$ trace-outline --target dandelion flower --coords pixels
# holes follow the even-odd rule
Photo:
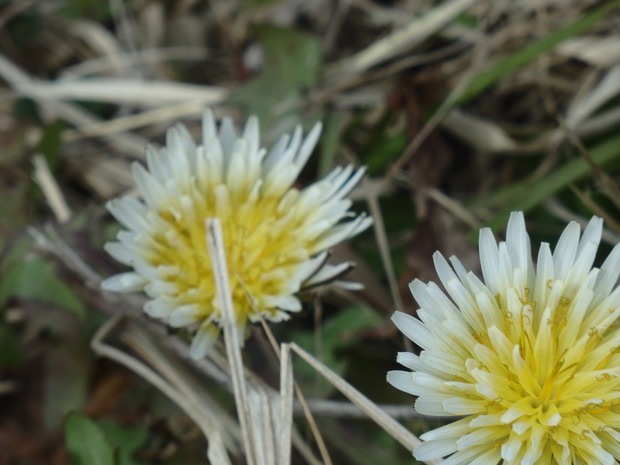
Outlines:
[[[105,248],[111,256],[134,270],[108,278],[101,286],[106,290],[116,292],[145,292],[149,298],[143,309],[146,313],[176,328],[186,328],[193,336],[191,351],[193,357],[202,358],[218,336],[221,317],[206,240],[206,219],[218,217],[222,225],[237,327],[242,333],[248,321],[253,323],[263,317],[271,321],[280,321],[302,308],[297,293],[303,289],[335,279],[350,267],[350,263],[327,265],[328,250],[338,243],[361,232],[371,224],[371,219],[363,215],[356,216],[350,212],[351,201],[346,197],[363,176],[364,170],[351,167],[337,168],[321,180],[301,190],[293,185],[317,142],[321,129],[318,123],[304,139],[299,126],[291,136],[282,136],[268,152],[260,147],[258,121],[253,117],[249,119],[242,134],[238,136],[230,119],[225,119],[217,131],[213,116],[208,110],[203,117],[202,145],[196,145],[185,127],[180,125],[168,130],[165,148],[147,148],[146,168],[136,162],[131,168],[140,198],[126,197],[113,200],[106,207],[127,230],[119,232],[116,242],[106,244]]]
[[[421,354],[399,353],[398,362],[413,371],[391,371],[387,380],[396,388],[416,396],[415,409],[421,414],[435,416],[455,416],[463,418],[421,435],[423,443],[414,450],[414,456],[423,462],[448,456],[443,465],[468,464],[617,464],[620,454],[620,290],[617,283],[620,272],[620,244],[615,247],[599,269],[592,267],[602,232],[602,219],[594,217],[580,237],[580,227],[574,221],[566,227],[553,253],[546,242],[541,245],[534,264],[522,212],[512,213],[508,224],[506,241],[497,243],[489,229],[481,230],[479,247],[483,281],[470,272],[455,258],[450,259],[451,265],[438,253],[434,255],[435,267],[447,295],[434,283],[413,282],[410,289],[420,306],[417,318],[397,312],[393,319],[398,328],[421,349]]]

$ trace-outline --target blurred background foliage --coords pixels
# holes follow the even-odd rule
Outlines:
[[[325,124],[321,142],[298,183],[310,183],[340,163],[367,165],[369,176],[354,193],[355,209],[372,213],[376,228],[333,251],[336,257],[353,259],[358,265],[349,277],[366,285],[363,292],[345,293],[326,290],[307,296],[305,311],[273,329],[279,341],[295,340],[377,403],[393,404],[408,428],[419,434],[437,423],[413,417],[412,399],[385,384],[385,375],[404,346],[388,318],[396,307],[412,313],[417,308],[407,289],[409,281],[435,279],[431,256],[435,250],[460,257],[466,266],[477,272],[477,230],[490,225],[500,236],[510,210],[525,210],[532,242],[554,242],[568,220],[584,222],[593,214],[604,217],[606,228],[600,254],[606,254],[620,237],[620,1],[334,0],[177,0],[6,0],[0,3],[0,188],[0,464],[167,464],[207,463],[203,436],[183,412],[142,378],[115,363],[95,357],[88,341],[105,320],[120,312],[143,325],[150,324],[140,313],[141,299],[114,299],[99,292],[98,280],[120,269],[101,249],[118,229],[103,207],[108,199],[131,190],[130,163],[142,160],[146,143],[163,143],[166,128],[182,120],[198,138],[200,115],[207,106],[242,123],[249,114],[259,115],[265,145],[300,123],[306,128],[319,119]],[[335,464],[414,463],[410,454],[373,423],[337,409],[318,413],[317,420]],[[228,390],[184,360],[183,336],[162,332],[160,350],[210,394],[225,411],[235,412]],[[247,344],[247,361],[257,375],[276,387],[278,371],[262,332],[256,329]],[[342,400],[335,390],[304,363],[295,361],[295,378],[310,400]],[[68,207],[54,210],[38,176],[47,165]],[[314,450],[305,421],[299,416],[296,424]],[[307,463],[294,453],[293,463]]]

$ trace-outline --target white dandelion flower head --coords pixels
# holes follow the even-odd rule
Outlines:
[[[126,229],[119,232],[116,241],[105,245],[106,252],[134,270],[107,278],[101,286],[106,290],[116,292],[145,292],[149,299],[144,308],[147,314],[177,328],[187,328],[193,335],[191,354],[196,358],[202,358],[219,334],[220,314],[206,238],[206,219],[218,218],[222,224],[227,262],[238,330],[243,331],[247,323],[259,320],[261,316],[272,321],[280,321],[302,308],[297,294],[304,289],[335,279],[351,267],[351,263],[327,264],[328,252],[332,246],[363,231],[372,223],[366,215],[355,215],[350,210],[352,202],[347,196],[364,175],[364,168],[337,167],[323,179],[301,190],[293,185],[316,145],[322,127],[318,123],[304,139],[300,126],[291,135],[283,135],[268,152],[260,146],[258,120],[254,117],[249,119],[241,136],[236,132],[230,119],[224,119],[218,130],[211,112],[205,111],[202,128],[202,145],[196,145],[185,126],[177,125],[168,131],[165,148],[148,147],[145,167],[138,163],[133,164],[132,171],[140,198],[124,197],[110,201],[106,207]]]
[[[541,243],[535,263],[532,258],[523,213],[512,213],[508,224],[506,241],[498,244],[489,229],[481,230],[479,248],[483,280],[470,272],[453,256],[449,263],[438,252],[434,256],[435,266],[445,292],[433,283],[412,282],[410,288],[420,307],[416,318],[397,312],[393,319],[398,328],[421,349],[419,355],[401,352],[396,360],[411,371],[391,371],[387,380],[396,388],[416,396],[415,409],[421,414],[433,416],[455,416],[463,418],[421,435],[423,443],[414,450],[414,457],[423,461],[445,458],[444,465],[547,464],[617,464],[620,457],[620,290],[617,283],[620,272],[620,245],[615,246],[600,268],[593,267],[602,232],[602,219],[594,217],[581,235],[579,225],[573,222],[567,226],[553,252],[547,243]]]

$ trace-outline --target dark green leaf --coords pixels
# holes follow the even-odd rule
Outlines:
[[[23,356],[19,340],[11,328],[0,320],[0,367],[7,368],[16,366],[22,363],[23,359]]]
[[[291,338],[302,347],[312,353],[338,374],[342,375],[347,367],[347,361],[338,356],[338,350],[355,342],[355,333],[361,329],[370,328],[380,324],[379,317],[373,312],[361,306],[351,306],[339,312],[325,321],[318,334],[314,331],[297,333]],[[325,396],[334,389],[327,381],[317,375],[315,371],[299,359],[294,359],[294,370],[297,381],[305,383],[312,394],[318,396]]]
[[[103,21],[111,17],[110,2],[103,2],[99,0],[71,0],[65,3],[62,10],[67,17],[81,19],[85,17],[97,20]]]
[[[378,175],[385,172],[389,165],[401,155],[408,143],[408,138],[403,130],[395,134],[389,134],[388,131],[384,131],[366,147],[361,155],[362,162],[367,166],[370,175]]]
[[[91,371],[92,359],[88,338],[83,324],[84,320],[78,320],[74,315],[60,311],[55,310],[54,328],[50,328],[57,340],[49,343],[46,352],[47,375],[44,380],[45,395],[44,414],[44,422],[46,427],[50,429],[57,428],[67,413],[83,408],[86,402],[88,391],[88,385]]]
[[[67,449],[73,457],[72,465],[118,465],[114,459],[114,452],[110,443],[106,438],[102,430],[93,422],[84,416],[77,414],[72,414],[67,420],[65,428],[65,437]]]
[[[136,449],[142,445],[146,440],[148,436],[148,431],[142,428],[133,426],[123,426],[110,421],[98,421],[98,425],[104,433],[107,439],[117,452],[118,461],[118,465],[140,465],[141,462],[136,461],[132,456]]]
[[[344,119],[342,115],[337,113],[333,113],[325,120],[323,133],[320,140],[321,150],[321,157],[319,161],[319,176],[323,176],[330,172],[334,166],[337,153],[341,143],[342,132],[344,125]]]
[[[273,5],[281,2],[284,0],[242,0],[241,5],[244,10],[254,10],[272,6]]]
[[[65,126],[62,121],[56,121],[45,127],[43,136],[36,148],[35,152],[41,153],[46,159],[52,171],[53,171],[57,168],[62,132]]]
[[[17,297],[35,300],[57,306],[72,311],[81,316],[86,312],[83,304],[75,294],[58,276],[52,263],[37,259],[17,263],[10,267],[0,281],[0,305],[4,304],[10,297]]]

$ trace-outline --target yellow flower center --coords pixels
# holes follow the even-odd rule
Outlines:
[[[272,196],[247,196],[231,200],[227,186],[221,185],[214,190],[214,195],[207,196],[192,189],[191,196],[183,196],[179,201],[179,212],[169,210],[160,212],[158,217],[167,224],[153,237],[154,245],[150,248],[149,261],[152,266],[170,268],[165,277],[166,281],[175,285],[182,304],[199,304],[205,318],[217,309],[213,276],[206,240],[205,219],[217,216],[222,223],[231,290],[235,304],[238,321],[243,322],[251,315],[257,316],[257,309],[272,315],[278,312],[276,308],[255,300],[255,296],[276,296],[282,294],[291,281],[291,273],[297,265],[309,259],[317,242],[312,237],[305,239],[298,230],[304,226],[303,212],[288,208],[299,192],[295,189],[289,190],[284,198]]]
[[[567,463],[570,453],[586,464],[602,444],[604,450],[616,449],[618,434],[613,428],[620,426],[620,383],[618,358],[620,338],[617,322],[612,319],[599,319],[598,324],[589,327],[576,322],[572,325],[565,315],[581,311],[570,306],[584,304],[583,300],[561,296],[555,305],[543,312],[537,308],[536,302],[523,299],[519,310],[498,296],[497,303],[504,313],[504,326],[500,329],[492,326],[487,333],[474,336],[478,343],[466,365],[473,379],[464,376],[461,381],[476,383],[477,395],[467,394],[473,403],[480,402],[478,395],[482,394],[482,413],[474,423],[495,417],[495,447],[502,449],[504,457],[517,457],[520,449],[528,443],[528,452],[534,456],[545,454],[561,454],[563,462]],[[527,288],[522,296],[530,295]],[[617,309],[609,309],[609,316]]]

